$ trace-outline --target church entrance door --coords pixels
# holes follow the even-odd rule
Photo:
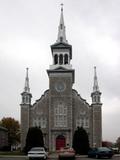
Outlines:
[[[59,135],[56,139],[56,150],[60,150],[58,149],[63,148],[66,146],[66,140],[64,136],[63,135]]]

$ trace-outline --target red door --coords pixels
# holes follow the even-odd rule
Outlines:
[[[56,150],[60,150],[60,148],[64,148],[66,145],[65,137],[63,135],[59,135],[56,139]]]

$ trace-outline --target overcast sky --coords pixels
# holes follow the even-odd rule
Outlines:
[[[120,0],[61,0],[0,0],[0,109],[0,118],[11,116],[20,121],[20,114],[21,92],[23,91],[25,78],[26,67],[29,67],[30,90],[33,96],[32,103],[39,99],[46,89],[48,89],[49,83],[48,77],[46,71],[52,63],[52,56],[50,48],[50,45],[54,43],[57,39],[58,27],[60,16],[60,2],[64,3],[64,19],[66,27],[66,35],[68,42],[73,46],[73,54],[72,65],[75,70],[75,83],[73,87],[79,92],[79,94],[91,104],[91,99],[90,95],[92,91],[93,83],[93,67],[96,65],[100,91],[102,92],[102,100],[103,106],[102,106],[103,140],[115,141],[120,134]]]

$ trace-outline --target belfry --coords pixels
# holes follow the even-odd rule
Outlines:
[[[86,101],[86,100],[81,97],[75,89],[73,89],[73,85],[75,82],[75,71],[72,67],[71,63],[72,57],[72,45],[69,44],[66,38],[66,33],[64,21],[63,10],[63,6],[61,6],[60,22],[58,28],[58,34],[57,39],[55,43],[51,45],[51,50],[53,61],[49,68],[47,72],[49,80],[49,89],[45,91],[41,97],[33,104],[31,104],[32,93],[30,93],[28,71],[28,67],[26,70],[26,74],[24,91],[22,92],[21,115],[21,148],[23,149],[25,145],[25,141],[26,137],[29,127],[37,126],[41,127],[44,137],[44,142],[46,147],[50,151],[54,151],[66,146],[69,144],[69,146],[72,146],[72,141],[74,132],[78,126],[81,127],[81,126],[87,131],[89,138],[90,146],[101,146],[102,138],[102,118],[101,113],[102,104],[100,99],[101,97],[101,93],[99,89],[97,75],[96,71],[96,67],[94,67],[94,81],[93,90],[91,94],[92,102],[90,106]]]

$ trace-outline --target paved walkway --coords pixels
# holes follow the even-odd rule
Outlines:
[[[16,157],[21,158],[19,157],[23,158],[27,158],[27,156],[21,155],[0,155],[0,159],[1,158],[7,157],[5,158],[9,157],[10,158],[15,157],[18,158]],[[58,157],[58,153],[49,153],[48,155],[48,159],[57,159]],[[76,158],[86,158],[89,156],[85,155],[76,155]],[[115,154],[114,157],[120,157],[120,154]]]

